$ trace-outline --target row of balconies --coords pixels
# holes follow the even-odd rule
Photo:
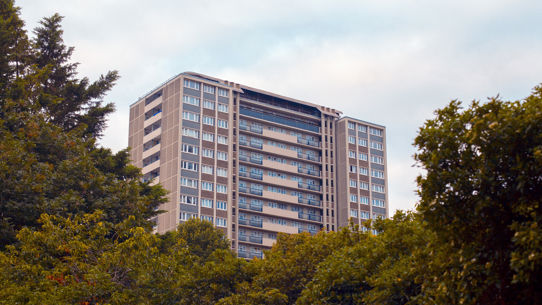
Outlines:
[[[264,165],[263,158],[259,158],[251,156],[243,155],[239,154],[238,158],[241,161],[253,163],[253,164]],[[318,177],[322,176],[321,175],[321,171],[298,166],[297,169],[297,173],[307,174],[310,175]],[[280,164],[280,166],[285,168],[286,170],[290,169],[288,165]],[[277,169],[277,166],[272,166],[269,163],[269,167]],[[296,167],[292,165],[294,168]]]
[[[302,145],[307,145],[319,148],[321,147],[321,142],[312,140],[306,139],[302,137],[298,137],[287,134],[282,133],[267,129],[263,129],[259,126],[255,126],[253,125],[249,126],[240,124],[238,129],[248,131],[259,134],[275,139],[279,139],[293,143],[304,144]]]
[[[251,251],[250,253],[247,251],[242,250],[238,250],[238,256],[242,258],[246,258],[250,259],[256,257],[260,259],[264,258],[263,257],[263,254],[260,252],[255,252]]]
[[[322,215],[312,214],[278,209],[269,207],[265,207],[266,209],[266,213],[274,216],[278,216],[296,218],[300,219],[321,222],[322,220]],[[250,210],[258,212],[264,212],[264,205],[256,204],[239,202],[238,205],[239,208],[245,210]]]

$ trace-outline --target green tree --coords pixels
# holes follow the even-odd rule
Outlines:
[[[542,272],[542,218],[541,214],[542,178],[542,87],[536,87],[531,95],[522,101],[506,102],[494,97],[484,104],[475,101],[463,111],[458,101],[453,101],[446,107],[436,112],[436,117],[424,124],[414,142],[419,151],[414,157],[426,173],[418,178],[420,202],[418,208],[424,220],[437,235],[445,250],[431,262],[434,270],[447,270],[437,276],[436,281],[426,283],[428,291],[437,303],[492,304],[540,304],[542,299],[542,283],[538,278]]]
[[[43,19],[34,31],[35,37],[32,41],[33,61],[37,69],[46,71],[46,77],[40,79],[40,93],[37,102],[40,106],[42,111],[46,113],[47,120],[67,131],[83,126],[83,136],[99,137],[106,125],[106,116],[114,111],[114,107],[112,103],[103,104],[103,97],[113,86],[118,77],[117,71],[111,71],[100,77],[98,81],[90,83],[88,78],[77,79],[77,64],[69,62],[75,48],[65,46],[62,38],[63,32],[61,25],[62,17],[56,13],[52,16]]]
[[[337,250],[318,265],[317,270],[312,280],[307,284],[296,304],[417,304],[422,288],[421,282],[426,272],[423,267],[429,255],[428,247],[434,234],[424,229],[414,214],[404,214],[399,210],[392,219],[378,220],[368,226],[372,229],[379,230],[379,235],[365,233],[363,240],[350,246],[346,246]]]

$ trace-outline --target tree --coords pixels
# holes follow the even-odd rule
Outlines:
[[[398,211],[392,219],[376,220],[367,228],[377,230],[380,234],[365,233],[363,240],[355,244],[337,249],[334,253],[318,264],[316,273],[302,293],[296,304],[416,304],[417,300],[422,292],[421,280],[427,271],[423,268],[430,250],[427,248],[433,237],[432,233],[424,229],[416,215],[412,213],[408,214]]]
[[[446,253],[441,250],[442,256],[433,260],[432,265],[443,262],[444,266],[434,266],[435,270],[440,269],[449,271],[438,275],[438,283],[427,283],[433,298],[438,303],[489,304],[540,304],[542,299],[542,283],[538,278],[542,272],[542,215],[541,211],[542,183],[542,86],[534,89],[533,94],[521,101],[506,102],[494,97],[484,104],[473,102],[468,109],[462,110],[460,102],[454,100],[446,107],[436,112],[436,117],[426,122],[414,141],[419,151],[414,157],[427,174],[418,177],[420,202],[417,208],[429,228],[435,231],[442,245],[446,245]]]
[[[25,226],[36,227],[38,217],[43,213],[66,216],[89,213],[99,209],[103,211],[107,221],[118,223],[133,214],[141,226],[150,229],[151,225],[148,219],[156,215],[158,205],[165,201],[165,192],[159,185],[151,186],[140,181],[141,175],[140,170],[130,164],[127,149],[114,154],[110,150],[98,147],[96,141],[105,124],[105,116],[113,110],[112,104],[102,105],[102,97],[112,86],[117,76],[115,72],[111,72],[96,82],[89,84],[87,79],[76,80],[76,65],[68,62],[73,49],[63,45],[60,23],[62,18],[57,15],[44,19],[35,32],[37,36],[33,43],[29,44],[16,8],[12,1],[2,0],[1,5],[0,35],[7,40],[0,42],[0,47],[5,53],[0,53],[0,171],[0,248],[15,241],[16,232]]]
[[[40,84],[41,88],[37,103],[41,106],[41,110],[47,114],[47,120],[67,131],[84,125],[83,136],[99,137],[106,125],[106,116],[114,111],[114,106],[111,102],[103,105],[103,97],[113,86],[118,77],[117,71],[111,71],[97,81],[92,83],[86,78],[76,80],[76,69],[78,64],[69,61],[75,48],[65,46],[62,37],[63,31],[60,24],[63,18],[58,13],[43,19],[34,31],[35,37],[32,45],[34,54],[33,61],[38,69],[46,71],[47,77],[42,78]]]

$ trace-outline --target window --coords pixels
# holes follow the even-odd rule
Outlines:
[[[203,102],[203,106],[204,108],[214,110],[215,108],[215,103],[213,101],[205,100]]]
[[[367,139],[365,139],[359,138],[359,145],[362,146],[367,147]]]
[[[381,136],[382,136],[382,130],[373,128],[370,128],[370,132],[372,135]]]
[[[348,139],[349,143],[352,144],[356,144],[356,138],[352,136],[349,136]]]
[[[227,220],[224,218],[217,217],[216,220],[216,225],[219,227],[227,227]]]
[[[357,181],[353,179],[350,179],[350,187],[357,187]]]
[[[367,176],[368,174],[368,169],[364,167],[360,167],[359,169],[359,173],[360,175],[364,175]]]
[[[350,212],[350,217],[352,217],[357,218],[358,216],[358,211],[354,209],[351,209]]]
[[[183,97],[183,101],[184,103],[193,105],[198,106],[200,105],[200,100],[199,98],[185,95]]]
[[[218,88],[218,94],[219,96],[228,97],[228,91],[230,91],[225,89],[219,88]]]
[[[369,184],[365,182],[360,182],[359,185],[360,189],[369,190]]]
[[[371,162],[379,164],[384,164],[384,159],[381,157],[372,155],[371,158]]]
[[[365,212],[361,211],[360,214],[360,218],[363,219],[369,219],[369,212]]]
[[[207,85],[204,84],[203,86],[203,90],[205,93],[214,94],[215,92],[215,87]]]
[[[182,161],[181,164],[181,168],[184,169],[192,171],[198,171],[199,164],[192,162],[186,161]]]
[[[363,204],[369,204],[369,198],[365,196],[360,196],[360,203]]]
[[[373,184],[372,185],[372,190],[376,192],[383,193],[385,192],[385,187],[383,185]]]
[[[180,215],[180,220],[185,221],[189,220],[191,218],[197,218],[197,214],[188,213],[184,212],[183,211]]]
[[[218,160],[227,161],[228,159],[227,153],[226,152],[218,151],[217,152],[217,158]]]
[[[354,158],[354,160],[356,156],[356,152],[351,150],[349,152],[349,158]]]
[[[183,128],[183,136],[189,136],[187,137],[198,138],[199,140],[199,132],[200,131],[187,128]]]
[[[214,126],[215,119],[212,117],[207,116],[203,116],[203,118],[202,123],[206,125]]]
[[[358,159],[363,161],[367,161],[368,159],[368,155],[364,153],[359,153],[358,155]]]
[[[202,198],[201,201],[201,207],[203,207],[212,208],[213,206],[213,201],[212,199],[208,199]]]
[[[372,168],[371,175],[372,173],[372,177],[383,179],[384,179],[384,172],[382,171],[377,170],[373,169]]]
[[[198,90],[200,90],[200,83],[193,81],[194,80],[185,79],[184,82],[184,87],[193,89]]]
[[[226,185],[218,184],[217,185],[217,192],[220,193],[227,193],[227,187]]]
[[[210,158],[214,158],[214,150],[208,149],[204,149],[206,148],[202,149],[202,156],[205,157]]]
[[[186,111],[183,111],[183,119],[195,122],[199,122],[200,117],[199,114],[194,113]]]
[[[182,144],[182,151],[188,153],[198,155],[199,153],[199,147],[187,144]]]
[[[218,119],[218,127],[223,128],[228,128],[228,121],[224,120]]]
[[[216,174],[218,175],[216,176],[227,177],[228,172],[226,168],[217,168]]]
[[[355,123],[351,122],[348,122],[348,129],[355,129]]]
[[[186,178],[182,177],[181,180],[181,186],[183,186],[191,188],[197,188],[198,186],[198,180]]]
[[[358,131],[366,133],[367,131],[367,127],[362,125],[358,125]]]
[[[354,194],[350,195],[350,201],[353,202],[357,202],[357,195],[352,195]]]
[[[202,136],[202,140],[208,141],[210,142],[214,142],[214,134],[203,132]]]
[[[202,165],[201,168],[201,173],[204,174],[208,174],[212,175],[214,170],[213,171],[213,166],[207,165]]]
[[[218,110],[219,112],[223,112],[227,113],[228,111],[228,105],[220,103],[218,103]]]
[[[208,182],[202,181],[201,184],[201,189],[204,190],[209,191],[213,191],[214,189],[214,184],[210,182]],[[203,202],[203,199],[202,200]]]
[[[216,208],[220,210],[227,210],[227,202],[225,201],[217,201],[216,204]]]
[[[198,201],[198,198],[196,197],[184,195],[181,195],[180,200],[181,203],[193,205],[197,205]]]
[[[357,166],[352,165],[351,164],[349,168],[351,174],[352,173],[356,173],[357,171]]]
[[[228,137],[226,136],[217,135],[217,141],[220,145],[221,144],[227,145],[228,143]]]
[[[382,143],[376,142],[371,141],[371,148],[379,150],[383,150],[383,147]]]
[[[201,220],[206,221],[213,223],[213,218],[212,216],[202,215],[200,217]]]
[[[373,199],[372,201],[372,205],[376,207],[379,207],[384,208],[385,206],[384,200],[377,199]]]

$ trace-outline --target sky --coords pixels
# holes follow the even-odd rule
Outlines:
[[[472,0],[468,1],[400,0],[312,1],[287,0],[176,1],[80,0],[16,1],[30,34],[41,18],[57,13],[63,16],[64,41],[66,45],[76,47],[72,59],[79,64],[79,76],[95,80],[110,70],[118,70],[122,77],[104,100],[115,103],[117,110],[111,117],[100,144],[115,151],[127,147],[128,137],[129,105],[166,80],[180,72],[193,71],[340,110],[346,115],[386,126],[390,215],[397,209],[414,209],[417,201],[415,178],[422,172],[413,159],[416,149],[412,144],[419,128],[434,115],[434,111],[445,106],[453,99],[460,99],[466,106],[473,100],[486,101],[488,97],[499,95],[503,100],[519,100],[529,95],[533,87],[542,82],[542,0]]]

